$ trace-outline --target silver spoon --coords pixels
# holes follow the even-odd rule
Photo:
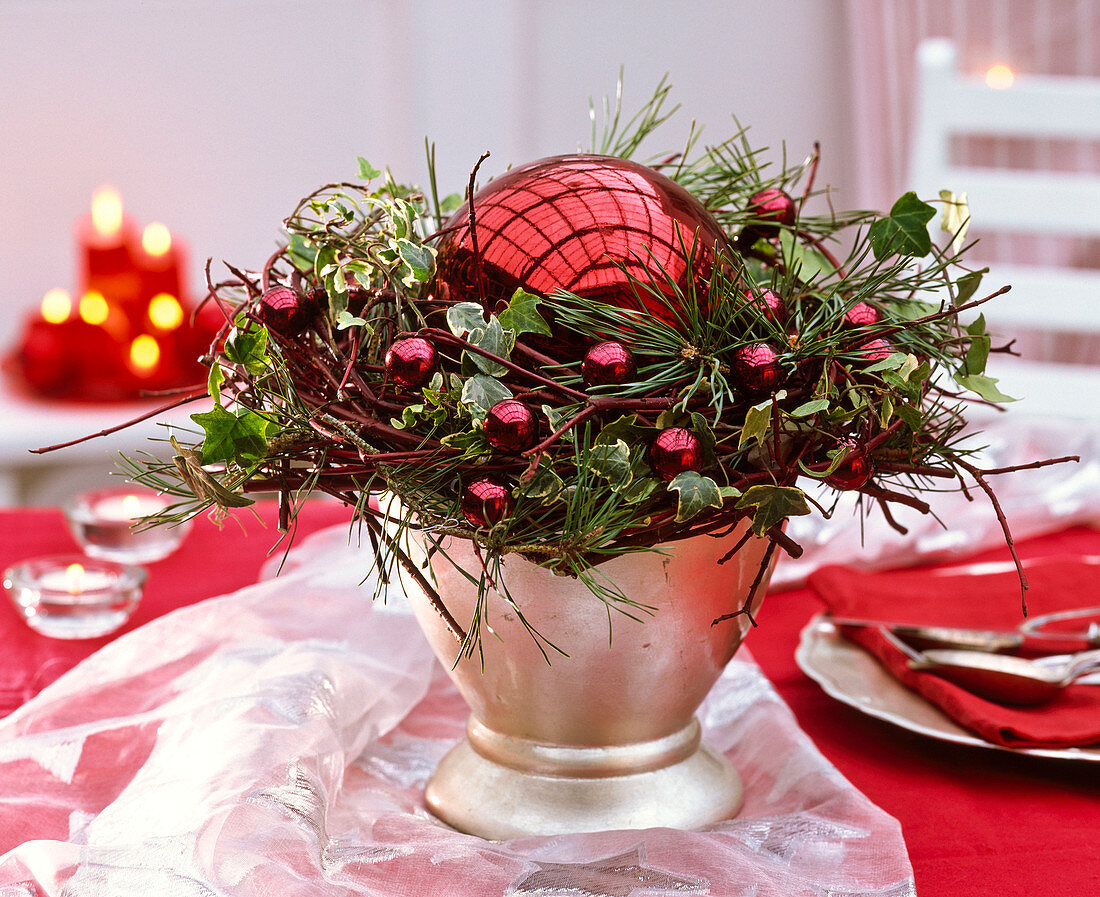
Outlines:
[[[953,682],[973,693],[994,702],[1008,705],[1031,706],[1049,702],[1057,696],[1060,690],[1081,676],[1100,668],[1100,649],[1081,652],[1058,664],[1046,663],[1040,664],[1018,657],[961,650],[932,649],[922,652],[911,652],[908,666],[912,669],[927,671]]]

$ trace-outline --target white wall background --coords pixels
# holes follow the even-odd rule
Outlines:
[[[635,0],[476,0],[187,0],[0,0],[0,346],[11,345],[20,321],[52,286],[75,287],[73,223],[84,212],[96,185],[114,183],[138,221],[162,220],[191,246],[191,283],[197,291],[207,256],[257,267],[279,239],[279,224],[299,197],[321,183],[354,175],[356,154],[392,167],[400,179],[422,180],[425,135],[436,141],[441,190],[462,191],[474,160],[486,149],[493,152],[482,173],[588,144],[588,100],[613,93],[620,64],[626,68],[626,108],[636,109],[667,70],[683,108],[652,152],[678,148],[692,117],[704,124],[713,141],[732,131],[731,114],[752,125],[755,142],[775,146],[786,138],[792,157],[801,158],[817,138],[825,145],[822,181],[853,185],[843,4],[818,0],[698,0],[681,4]],[[841,191],[839,204],[854,205],[853,191]]]

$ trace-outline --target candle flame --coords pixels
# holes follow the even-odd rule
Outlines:
[[[1011,68],[1004,64],[999,63],[990,67],[985,74],[985,82],[990,88],[997,89],[1006,89],[1012,86],[1015,78],[1015,74]]]
[[[91,210],[93,226],[97,233],[105,237],[112,237],[118,234],[122,227],[123,215],[121,198],[119,194],[112,186],[102,186],[95,191],[93,195]]]
[[[61,288],[55,288],[48,291],[42,299],[41,308],[42,317],[49,323],[58,324],[62,323],[68,319],[72,311],[72,301],[68,292]]]
[[[67,566],[64,576],[65,578],[66,590],[71,594],[78,594],[83,591],[84,567],[79,563],[72,563]]]
[[[141,334],[132,341],[130,349],[130,358],[132,365],[142,373],[149,373],[157,366],[160,356],[160,349],[156,339],[147,334]]]
[[[132,494],[128,494],[122,498],[122,510],[124,515],[129,518],[136,518],[141,516],[141,501],[138,495]]]
[[[103,294],[97,291],[89,291],[82,296],[79,303],[79,315],[84,322],[93,325],[101,325],[107,320],[110,311],[109,306]]]
[[[150,301],[148,309],[148,316],[151,323],[160,330],[172,330],[178,328],[183,320],[183,310],[177,298],[167,293],[161,293],[154,296]]]
[[[170,250],[172,243],[171,235],[168,229],[164,224],[157,222],[152,222],[143,231],[141,240],[144,251],[149,255],[159,257],[164,255]]]

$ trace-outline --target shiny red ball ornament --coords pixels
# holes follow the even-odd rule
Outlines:
[[[630,349],[618,341],[605,341],[592,346],[587,352],[582,363],[581,372],[585,383],[589,385],[607,385],[620,384],[631,380],[636,372],[636,362]]]
[[[850,437],[839,440],[838,447],[847,447],[848,453],[834,471],[824,478],[825,483],[835,489],[842,491],[860,489],[870,480],[874,472],[874,465],[872,456],[866,452],[858,441]]]
[[[762,289],[757,291],[749,290],[742,291],[742,297],[745,303],[757,311],[756,312],[777,325],[782,325],[787,321],[788,311],[781,297],[771,289]]]
[[[463,488],[461,499],[461,509],[466,520],[473,528],[490,527],[506,517],[511,511],[514,505],[510,488],[502,481],[493,477],[484,477],[473,481]]]
[[[881,313],[873,306],[863,301],[858,301],[845,314],[843,319],[845,327],[856,328],[870,326],[878,323],[881,319]]]
[[[796,208],[793,199],[783,190],[776,188],[768,188],[758,192],[750,197],[748,207],[749,214],[760,222],[754,225],[759,229],[774,232],[777,225],[792,226],[796,218]]]
[[[530,448],[536,443],[538,435],[538,421],[532,409],[519,400],[510,399],[496,403],[487,413],[484,424],[484,430],[487,440],[493,448],[508,452],[521,452]]]
[[[675,319],[663,302],[637,286],[652,284],[675,306],[680,302],[669,280],[687,295],[694,289],[704,302],[715,254],[728,243],[720,226],[699,200],[666,176],[632,161],[604,156],[579,154],[547,158],[511,170],[476,193],[473,200],[479,264],[474,256],[469,204],[462,206],[443,227],[447,232],[438,245],[436,288],[451,299],[483,302],[490,311],[503,307],[518,287],[544,296],[560,289],[622,308],[645,310],[671,324]]]
[[[268,328],[286,337],[296,337],[305,331],[311,322],[316,308],[315,301],[293,288],[279,285],[265,290],[259,299],[258,316],[261,323]]]
[[[898,350],[893,344],[883,338],[876,338],[860,345],[855,351],[859,354],[861,363],[869,364],[887,359]]]
[[[389,379],[399,385],[409,388],[417,388],[427,383],[430,379],[437,363],[437,352],[434,345],[423,337],[410,337],[395,341],[390,347],[385,356],[384,363]]]
[[[783,378],[783,373],[778,361],[779,353],[772,345],[766,342],[754,342],[740,347],[734,351],[730,364],[735,386],[751,397],[765,396],[775,392]]]
[[[702,445],[698,436],[690,430],[679,427],[669,427],[659,433],[649,451],[649,463],[659,477],[669,482],[679,474],[688,470],[698,471],[703,467],[704,457]]]

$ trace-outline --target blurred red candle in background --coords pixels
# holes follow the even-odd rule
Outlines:
[[[136,227],[124,213],[120,196],[113,187],[105,186],[97,189],[93,195],[90,215],[84,217],[77,223],[76,236],[80,263],[81,293],[94,292],[111,297],[112,301],[123,306],[140,303],[141,281],[135,261],[138,244]]]

